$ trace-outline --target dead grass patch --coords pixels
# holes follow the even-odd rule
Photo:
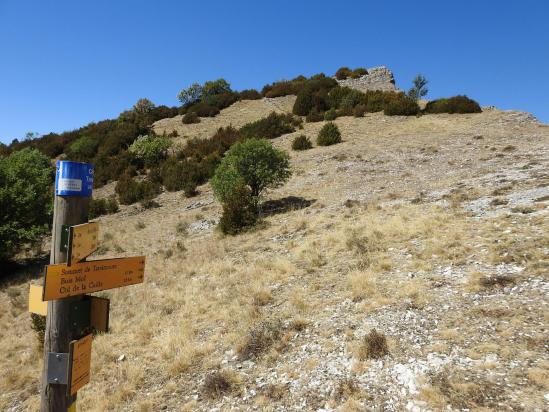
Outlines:
[[[444,370],[438,373],[430,375],[431,391],[425,390],[421,390],[421,395],[427,402],[438,404],[439,407],[446,403],[458,410],[476,408],[490,408],[497,407],[499,402],[503,401],[503,389],[495,384],[483,379],[477,379],[474,383],[462,381],[452,377],[448,370]]]
[[[377,332],[376,329],[372,329],[364,338],[362,343],[359,349],[359,356],[360,360],[373,359],[378,359],[383,357],[389,354],[389,351],[386,336],[382,333]]]
[[[345,378],[340,380],[337,385],[334,391],[334,398],[336,402],[341,402],[351,397],[359,392],[359,388],[356,379],[350,378]]]
[[[239,347],[237,351],[241,360],[256,359],[278,343],[281,343],[281,339],[283,335],[284,329],[281,321],[264,321],[254,326],[250,331],[244,343]]]
[[[237,374],[235,372],[228,370],[218,370],[209,373],[206,377],[200,391],[204,397],[211,399],[216,399],[236,391],[240,385],[241,381]]]

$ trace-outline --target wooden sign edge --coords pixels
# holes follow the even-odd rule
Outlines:
[[[69,226],[69,230],[67,244],[67,261],[65,265],[70,266],[76,262],[72,262],[72,252],[73,246],[72,246],[74,234],[74,228],[78,226],[88,225],[91,224],[97,224],[97,230],[99,234],[99,222],[95,221],[91,221],[93,222],[88,222],[77,225],[73,225]],[[96,249],[86,256],[82,258],[82,260],[86,258],[97,250],[97,247]],[[79,263],[81,261],[79,261],[75,263]]]
[[[79,339],[72,340],[69,344],[69,351],[67,371],[67,396],[74,396],[77,392],[76,390],[74,394],[71,393],[72,385],[72,365],[74,353],[74,348],[77,342],[89,336],[93,343],[93,334],[89,334],[84,336]],[[81,387],[85,386],[89,381]],[[90,373],[91,371],[91,364],[90,366]],[[90,355],[91,357],[91,352]]]
[[[43,286],[30,283],[29,286],[28,308],[28,312],[43,316],[47,316],[47,301],[44,301],[43,298],[44,293],[43,290]],[[42,289],[42,293],[40,295],[41,300],[45,305],[45,310],[44,310],[40,312],[32,310],[31,309],[31,290],[34,288],[40,288]]]

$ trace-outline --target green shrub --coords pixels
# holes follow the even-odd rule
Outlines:
[[[296,115],[301,116],[305,116],[315,107],[313,95],[313,92],[311,88],[303,88],[297,95],[292,111]]]
[[[224,93],[207,96],[204,97],[204,102],[221,110],[232,105],[234,103],[239,99],[239,94],[232,92],[224,92]]]
[[[139,182],[133,178],[128,174],[123,174],[115,186],[115,191],[119,198],[120,203],[128,205],[139,201],[152,199],[161,192],[161,186],[154,182],[147,180]]]
[[[188,112],[182,117],[182,123],[185,124],[193,124],[200,123],[200,117],[198,116],[196,112],[192,111]]]
[[[189,107],[187,113],[190,112],[194,112],[200,117],[215,117],[220,111],[218,108],[207,103],[202,101],[197,103],[196,103]]]
[[[239,99],[242,100],[254,100],[261,99],[262,97],[261,93],[254,89],[247,89],[239,92]]]
[[[192,197],[196,196],[198,193],[197,189],[197,185],[195,181],[186,181],[183,188],[185,197],[189,198]]]
[[[258,214],[256,204],[249,188],[240,181],[227,196],[223,204],[223,212],[219,222],[219,228],[224,234],[235,235],[251,227],[256,223]]]
[[[95,187],[99,187],[109,182],[115,180],[131,165],[132,157],[128,151],[123,151],[114,156],[99,156],[94,159],[95,172],[94,177],[94,183]]]
[[[216,170],[211,183],[215,195],[223,204],[238,183],[243,183],[249,187],[252,197],[257,201],[265,189],[278,187],[291,177],[288,153],[273,147],[270,142],[264,139],[252,138],[235,144],[229,149]]]
[[[337,113],[335,109],[336,108],[332,108],[324,113],[324,120],[328,121],[332,121],[336,119],[337,117]]]
[[[360,105],[355,106],[353,110],[353,116],[356,117],[364,117],[365,114],[367,109],[365,105],[360,104]]]
[[[91,160],[96,155],[99,144],[99,140],[95,138],[86,136],[80,138],[71,144],[68,148],[67,153],[67,158],[74,161],[83,162]]]
[[[200,180],[199,169],[195,161],[185,159],[181,160],[173,157],[164,162],[161,168],[161,173],[162,183],[167,191],[175,191],[184,190],[186,186],[189,182],[193,182],[196,188],[196,183]]]
[[[335,75],[338,80],[344,80],[348,78],[348,77],[352,75],[352,71],[347,67],[341,67],[336,71]]]
[[[145,114],[150,112],[155,108],[155,104],[153,102],[146,98],[141,98],[133,105],[133,110],[139,114]]]
[[[150,136],[147,135],[143,136],[139,136],[131,145],[128,150],[135,158],[143,162],[146,167],[151,167],[159,164],[164,159],[167,157],[168,151],[172,144],[171,140],[165,136],[160,136],[152,135]]]
[[[368,74],[368,71],[364,68],[360,67],[355,69],[354,69],[350,77],[356,79]]]
[[[261,93],[264,97],[271,98],[284,96],[289,95],[296,95],[307,82],[307,79],[303,76],[299,76],[291,80],[284,80],[277,82],[264,86]]]
[[[46,316],[44,316],[39,314],[31,313],[31,329],[35,332],[40,348],[43,348],[45,335],[46,325]]]
[[[323,121],[324,119],[324,114],[319,112],[316,108],[313,108],[306,117],[306,122],[310,123],[315,122]]]
[[[385,92],[379,91],[368,91],[364,94],[366,94],[366,106],[367,112],[372,113],[383,111],[386,105],[387,96]]]
[[[106,199],[105,198],[97,199],[93,199],[95,198],[90,199],[88,216],[90,220],[98,217],[102,215],[111,214],[118,212],[119,208],[118,202],[115,197],[111,197]]]
[[[229,83],[225,79],[221,78],[216,80],[210,81],[206,81],[202,87],[202,99],[205,100],[215,95],[219,95],[223,94],[232,93]]]
[[[312,148],[312,144],[309,138],[308,138],[304,135],[300,135],[296,137],[295,137],[292,143],[292,149],[295,150],[306,150]]]
[[[287,133],[295,132],[295,127],[299,126],[302,122],[302,120],[293,116],[290,114],[280,114],[272,111],[267,117],[245,125],[239,130],[243,137],[248,138],[253,138],[251,137],[271,139],[275,138]]]
[[[317,144],[320,146],[327,146],[339,143],[341,142],[341,134],[336,124],[331,122],[325,124],[319,132],[317,139]]]
[[[180,157],[185,158],[192,158],[198,161],[202,161],[204,158],[212,156],[220,157],[234,143],[244,138],[240,131],[231,126],[223,128],[219,128],[213,136],[207,139],[200,139],[196,138],[188,140],[187,144],[180,154]]]
[[[46,232],[51,223],[53,191],[52,186],[54,174],[54,170],[48,158],[35,149],[27,148],[14,152],[6,157],[0,157],[0,260],[11,258],[23,244],[35,242]]]
[[[424,112],[429,113],[478,113],[482,112],[480,105],[475,101],[464,95],[459,95],[454,97],[438,99],[430,102],[425,106]]]
[[[354,112],[354,111],[353,107],[343,107],[339,109],[336,112],[337,117],[352,116]]]
[[[420,112],[420,108],[415,100],[407,96],[402,94],[400,98],[389,102],[384,109],[384,114],[390,116],[397,115],[410,116],[418,114]]]
[[[357,90],[352,89],[343,96],[340,102],[339,108],[347,110],[352,110],[355,106],[360,104],[364,102],[365,94]]]

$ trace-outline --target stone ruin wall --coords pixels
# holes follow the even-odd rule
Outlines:
[[[340,86],[344,86],[362,91],[372,90],[393,91],[398,91],[395,85],[395,82],[393,74],[386,66],[380,66],[379,67],[367,68],[368,74],[356,79],[350,78],[343,80],[337,80]]]

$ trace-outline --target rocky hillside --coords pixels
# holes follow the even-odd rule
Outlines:
[[[269,193],[263,224],[255,230],[235,237],[222,237],[214,228],[222,212],[208,185],[200,186],[198,197],[187,199],[180,192],[162,193],[156,200],[160,207],[145,210],[140,205],[122,206],[118,213],[100,218],[103,245],[93,258],[147,254],[146,283],[104,293],[112,299],[111,332],[94,338],[91,383],[78,392],[78,409],[88,411],[336,410],[435,411],[439,410],[542,411],[549,406],[549,348],[547,344],[549,239],[549,128],[523,112],[488,110],[478,114],[408,117],[367,114],[364,118],[341,117],[336,120],[344,141],[340,144],[298,152],[289,150],[294,136],[304,134],[314,140],[324,122],[305,123],[303,129],[273,140],[273,144],[290,152],[294,175],[288,184]],[[37,410],[41,356],[25,307],[28,280],[19,278],[0,287],[0,365],[0,411]],[[293,97],[238,102],[216,117],[195,125],[184,125],[176,118],[156,122],[155,131],[178,131],[180,137],[205,136],[220,125],[238,125],[261,117],[272,110],[290,111]],[[106,185],[96,195],[107,196],[113,185]]]
[[[395,91],[399,90],[395,87],[395,80],[392,72],[386,66],[380,66],[367,69],[367,74],[357,78],[352,78],[350,77],[343,80],[337,80],[340,86],[348,87],[359,90],[363,92],[370,90]]]

